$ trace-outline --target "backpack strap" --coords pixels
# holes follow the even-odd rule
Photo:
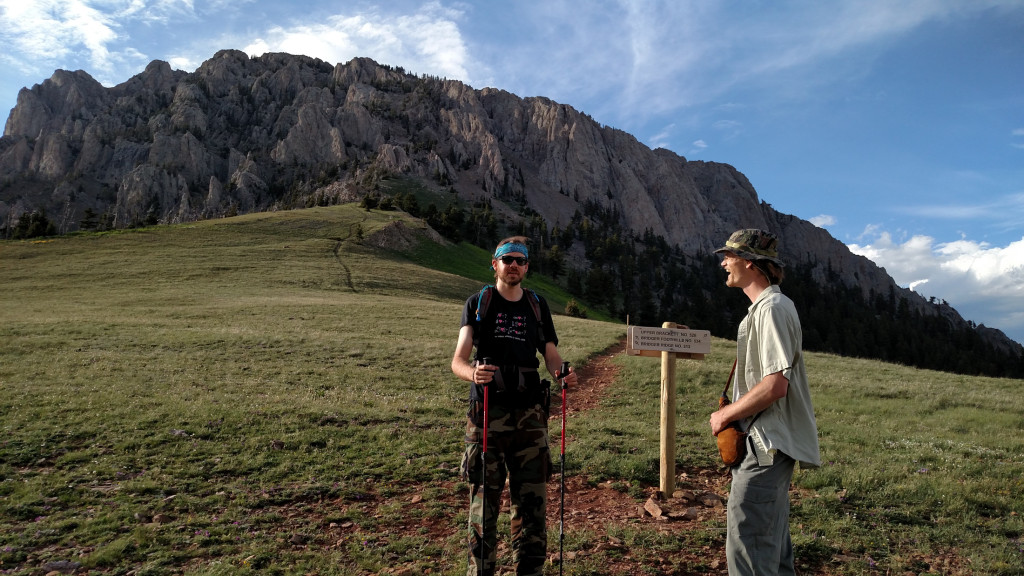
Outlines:
[[[485,315],[490,302],[492,291],[494,287],[493,285],[485,285],[481,290],[478,297],[478,302],[476,312],[476,321],[480,323]]]
[[[528,288],[526,296],[537,321],[537,333],[538,343],[543,343],[545,340],[545,329],[540,306],[540,296],[533,290]]]
[[[528,301],[533,311],[538,322],[542,324],[542,316],[540,306],[540,299],[538,294],[532,289],[527,289],[527,295]]]
[[[538,339],[542,342],[545,336],[543,318],[541,311],[539,295],[533,289],[525,289],[525,296],[533,312],[538,324]],[[485,285],[481,290],[478,296],[478,300],[476,312],[476,321],[481,322],[486,315],[495,287],[492,285]]]

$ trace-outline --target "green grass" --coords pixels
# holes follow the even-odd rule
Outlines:
[[[178,574],[367,574],[399,567],[448,575],[464,572],[465,487],[455,473],[461,455],[466,386],[449,372],[462,303],[491,276],[486,252],[472,247],[420,244],[400,252],[371,248],[372,234],[404,216],[341,206],[32,242],[0,242],[0,572],[33,575],[67,562],[93,573]],[[1024,402],[1021,381],[965,377],[813,353],[808,358],[825,466],[797,473],[792,522],[798,558],[810,573],[851,574],[887,573],[1024,574]],[[569,470],[636,488],[658,484],[658,360],[618,356],[622,371],[601,406],[572,419]],[[709,469],[717,464],[707,421],[728,371],[733,342],[716,339],[708,359],[678,363],[678,466]],[[708,522],[678,540],[639,525],[612,529],[637,557],[669,557],[675,548],[720,550],[723,526]],[[562,354],[576,366],[621,337],[623,325],[556,316]],[[527,279],[559,312],[568,296],[547,278]],[[612,551],[581,557],[571,573],[599,574]],[[600,536],[570,528],[570,545],[583,550]],[[422,494],[425,505],[410,506],[411,495]]]
[[[494,283],[494,271],[489,268],[491,252],[464,242],[457,244],[449,244],[442,246],[431,243],[422,243],[409,252],[408,256],[412,262],[431,269],[446,272],[460,277],[476,280],[479,286]],[[533,274],[523,283],[546,297],[553,313],[563,313],[567,303],[572,298],[586,310],[588,319],[611,321],[606,313],[593,308],[580,298],[568,293],[563,286],[545,276]]]

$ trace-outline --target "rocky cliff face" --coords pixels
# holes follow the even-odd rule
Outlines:
[[[403,174],[445,184],[466,200],[487,198],[510,219],[516,216],[512,205],[527,204],[552,225],[566,224],[584,203],[595,203],[620,215],[624,225],[639,234],[649,230],[691,255],[710,253],[736,228],[759,227],[779,232],[787,261],[809,265],[823,282],[829,270],[846,283],[885,295],[892,289],[922,305],[919,297],[897,287],[887,273],[808,222],[778,212],[759,199],[751,183],[733,167],[720,163],[691,162],[669,151],[649,149],[627,133],[597,124],[587,115],[546,98],[523,98],[492,88],[477,90],[455,81],[413,76],[363,58],[337,65],[306,57],[271,53],[254,59],[238,51],[221,51],[192,73],[171,70],[166,62],[154,61],[140,74],[113,88],[104,88],[84,72],[58,71],[43,83],[21,91],[0,143],[0,222],[10,222],[26,211],[43,208],[63,232],[76,229],[86,209],[106,215],[115,227],[144,222],[170,223],[299,205],[312,195],[358,194],[383,174]]]

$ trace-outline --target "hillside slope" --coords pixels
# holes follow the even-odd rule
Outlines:
[[[0,410],[5,434],[0,448],[0,561],[6,576],[33,576],[55,572],[167,576],[187,574],[464,574],[467,486],[459,477],[469,388],[449,370],[463,300],[489,272],[487,251],[467,245],[440,245],[424,239],[429,230],[403,213],[365,210],[350,204],[28,241],[0,241]],[[932,372],[889,363],[808,352],[807,359],[824,466],[794,475],[792,516],[795,552],[803,573],[831,576],[880,573],[1019,574],[1024,570],[1024,445],[1020,381]],[[607,360],[606,388],[591,399],[582,394],[590,379],[568,391],[566,551],[575,553],[566,573],[632,575],[656,569],[665,574],[725,574],[722,501],[692,502],[699,519],[637,514],[659,482],[659,402],[662,378],[658,359],[618,354]],[[725,478],[707,423],[735,354],[735,342],[714,338],[707,358],[678,362],[677,466],[679,489],[725,497]],[[623,335],[624,325],[555,315],[561,353],[582,371]],[[418,243],[460,269],[458,274],[417,265],[405,256]],[[597,494],[615,503],[576,514],[578,502]],[[557,548],[557,500],[549,499],[551,550]],[[549,445],[559,446],[557,420],[553,421]]]

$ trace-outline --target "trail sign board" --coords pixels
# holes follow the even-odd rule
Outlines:
[[[626,353],[630,355],[661,357],[661,420],[660,489],[663,494],[673,494],[675,486],[675,445],[676,387],[675,376],[676,360],[682,358],[701,360],[711,351],[711,341],[710,332],[705,330],[691,330],[672,322],[664,322],[661,328],[633,326],[628,327]]]
[[[711,341],[710,332],[706,330],[693,330],[682,328],[668,328],[629,326],[627,336],[627,354],[643,356],[660,356],[662,352],[674,352],[680,357],[701,358],[711,352]]]

